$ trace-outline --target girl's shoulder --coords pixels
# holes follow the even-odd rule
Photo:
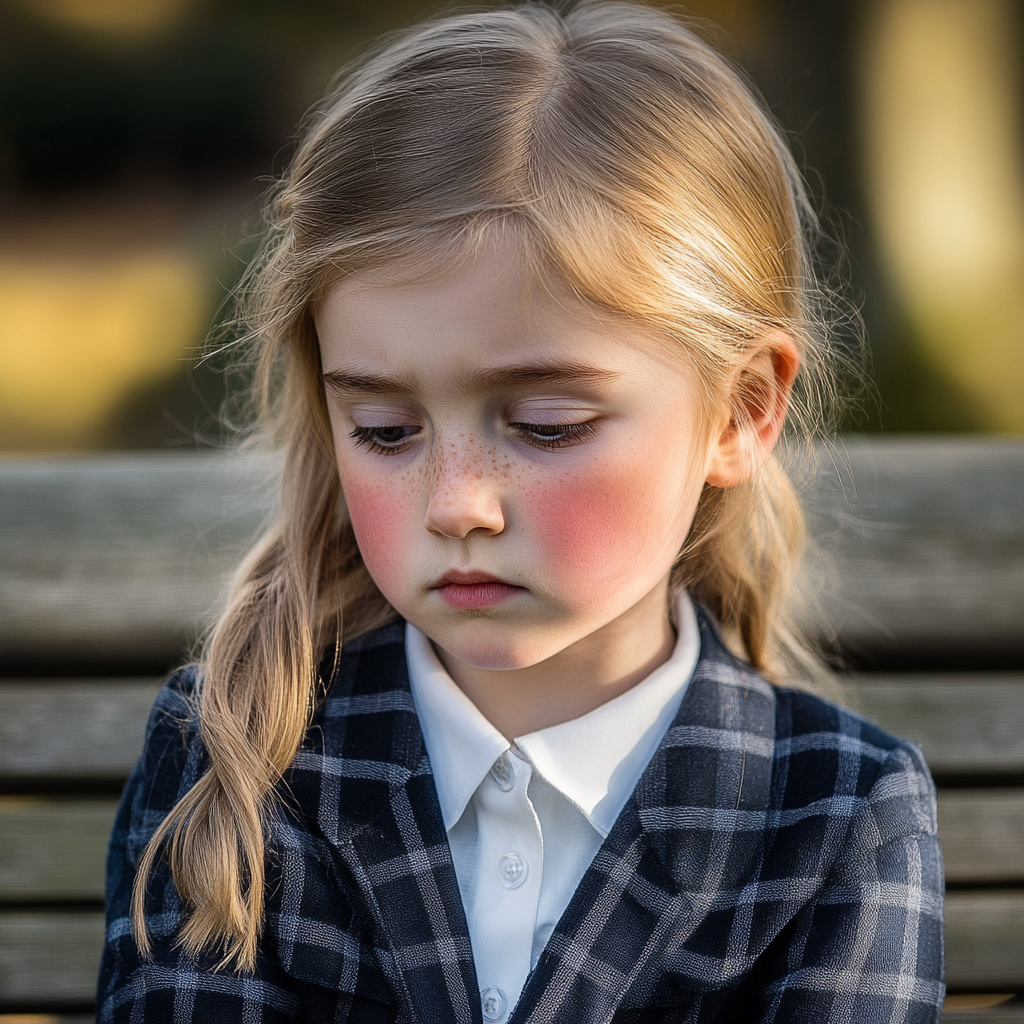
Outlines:
[[[703,672],[713,683],[706,690],[713,705],[716,701],[724,708],[744,707],[741,717],[750,751],[759,750],[758,760],[772,778],[773,804],[778,808],[794,808],[814,804],[818,800],[881,799],[896,786],[925,808],[934,809],[934,787],[923,755],[915,742],[892,734],[850,708],[807,690],[769,683],[754,667],[735,656],[725,645],[713,617],[703,609],[700,614]],[[733,695],[742,693],[742,701]]]
[[[325,729],[355,717],[363,727],[374,712],[387,716],[398,710],[412,711],[404,649],[404,622],[396,622],[344,643],[339,654],[332,648],[325,650],[318,667],[319,689],[311,727],[315,747],[323,742]],[[148,718],[141,756],[133,773],[134,793],[169,809],[198,778],[209,762],[203,742],[199,711],[203,676],[203,665],[194,663],[182,666],[168,676],[158,692]]]
[[[191,739],[199,734],[199,693],[201,682],[201,666],[197,664],[188,664],[173,671],[165,680],[157,693],[148,718],[142,757],[143,761],[155,752],[151,749],[155,743],[159,745],[160,756],[166,756],[168,746],[187,747]]]
[[[922,752],[913,741],[892,734],[851,709],[799,689],[781,687],[776,689],[776,726],[774,768],[774,805],[782,811],[818,806],[834,807],[837,817],[869,815],[882,833],[895,836],[909,832],[934,836],[937,832],[935,787]]]
[[[801,752],[818,751],[836,761],[856,757],[866,762],[879,764],[894,760],[911,766],[927,775],[928,771],[919,747],[912,740],[894,735],[851,708],[802,689],[778,686],[774,688],[776,697],[775,732],[778,755],[792,757]]]
[[[150,726],[164,718],[180,722],[193,719],[196,713],[201,679],[201,666],[197,663],[189,663],[174,670],[165,679],[156,697],[150,716]]]
[[[776,702],[776,737],[796,740],[814,738],[837,745],[863,744],[879,751],[888,751],[915,746],[912,742],[892,734],[848,706],[800,688],[787,686],[775,686]]]
[[[199,779],[208,766],[208,759],[199,738],[198,699],[200,668],[196,665],[187,665],[173,672],[164,682],[157,694],[148,719],[142,751],[124,789],[115,823],[112,846],[123,845],[131,863],[136,864],[156,828],[177,802]]]
[[[701,639],[701,653],[698,669],[715,680],[728,683],[729,687],[758,693],[765,710],[770,707],[774,713],[774,729],[776,742],[791,742],[806,747],[820,743],[830,747],[851,749],[859,745],[882,752],[917,748],[912,742],[893,735],[852,709],[836,701],[797,686],[770,683],[756,668],[733,653],[725,642],[715,617],[704,607],[698,607],[698,617]]]
[[[346,640],[339,654],[332,646],[324,650],[318,666],[319,687],[318,718],[327,704],[335,711],[352,705],[346,698],[369,697],[407,688],[407,672],[405,668],[404,622],[394,622],[351,640]],[[198,663],[188,663],[168,674],[156,696],[146,724],[143,760],[154,755],[154,744],[160,751],[158,758],[166,757],[168,746],[187,748],[200,739],[199,706],[204,667]]]

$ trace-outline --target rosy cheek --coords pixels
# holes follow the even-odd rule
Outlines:
[[[584,476],[571,476],[535,488],[530,516],[530,529],[542,550],[548,571],[564,581],[583,587],[615,588],[634,581],[650,567],[658,568],[666,559],[670,565],[679,533],[675,504],[661,487],[645,479],[635,468],[612,467]]]
[[[363,560],[374,579],[383,590],[388,590],[393,582],[409,575],[405,547],[412,535],[411,518],[413,511],[402,486],[349,482],[343,489],[352,524]]]

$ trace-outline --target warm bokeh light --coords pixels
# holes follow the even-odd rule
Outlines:
[[[215,420],[228,385],[217,368],[185,359],[257,246],[259,194],[286,165],[296,124],[342,62],[374,35],[440,10],[426,0],[308,0],[278,4],[188,0],[9,0],[0,8],[0,267],[6,278],[0,285],[0,450],[64,447],[148,447],[194,443]],[[827,228],[848,250],[853,296],[861,298],[878,391],[846,420],[847,429],[1024,431],[1024,73],[1024,17],[1020,0],[851,0],[814,4],[799,0],[652,0],[692,16],[696,28],[746,68],[790,136]],[[94,341],[97,365],[117,363],[108,376],[78,373],[73,397],[54,402],[46,423],[38,399],[58,385],[52,362],[75,363],[57,341],[12,341],[13,324],[21,337],[65,337],[69,321],[134,323],[149,334],[133,348],[125,338]],[[141,271],[140,253],[163,253],[179,270],[164,270],[161,287],[128,282],[128,267]],[[192,295],[173,316],[145,311],[137,295]],[[844,262],[841,247],[822,246],[826,271]],[[46,377],[28,384],[29,363]],[[34,315],[28,293],[41,297]],[[131,358],[103,354],[132,349]]]
[[[864,37],[862,74],[867,186],[883,256],[898,295],[907,310],[925,359],[974,400],[986,427],[993,430],[1024,431],[1024,151],[1020,97],[1021,72],[1014,28],[1015,0],[877,0]]]
[[[18,0],[19,6],[36,16],[67,29],[106,35],[133,38],[155,34],[168,28],[177,22],[192,5],[191,0]]]
[[[50,446],[86,447],[97,442],[105,422],[123,400],[140,386],[178,372],[189,351],[202,336],[208,314],[208,283],[192,261],[174,252],[147,251],[106,263],[31,261],[0,255],[0,444],[5,448]]]
[[[1014,993],[1001,993],[997,994],[956,994],[947,996],[943,1007],[944,1011],[965,1011],[989,1009],[1007,1003],[1014,998]]]

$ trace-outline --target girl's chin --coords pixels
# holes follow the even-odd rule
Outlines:
[[[480,650],[474,647],[465,648],[454,644],[455,650],[444,649],[449,658],[476,669],[490,671],[514,671],[529,668],[546,659],[542,657],[532,657],[513,651]]]
[[[495,629],[492,623],[490,628],[461,631],[462,635],[449,635],[432,639],[435,645],[443,649],[448,657],[476,669],[491,671],[513,671],[530,668],[554,656],[569,645],[561,645],[547,637],[543,640],[522,635],[511,637],[509,628]]]

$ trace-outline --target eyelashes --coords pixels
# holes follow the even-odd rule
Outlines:
[[[510,423],[509,427],[521,440],[534,447],[551,450],[576,445],[596,433],[595,421],[585,421],[579,423],[557,424],[534,424],[519,422]],[[421,428],[411,425],[386,425],[373,427],[356,427],[348,434],[358,448],[364,448],[373,453],[385,456],[399,454],[407,450],[412,438],[421,432]]]
[[[387,455],[399,454],[407,448],[409,440],[414,434],[418,433],[420,428],[412,426],[400,425],[387,425],[376,427],[355,427],[349,434],[350,438],[354,441],[357,448],[364,448],[376,454]]]
[[[535,446],[550,449],[566,447],[576,444],[594,434],[596,427],[592,420],[578,423],[560,424],[533,424],[514,422],[509,425],[522,439]]]

